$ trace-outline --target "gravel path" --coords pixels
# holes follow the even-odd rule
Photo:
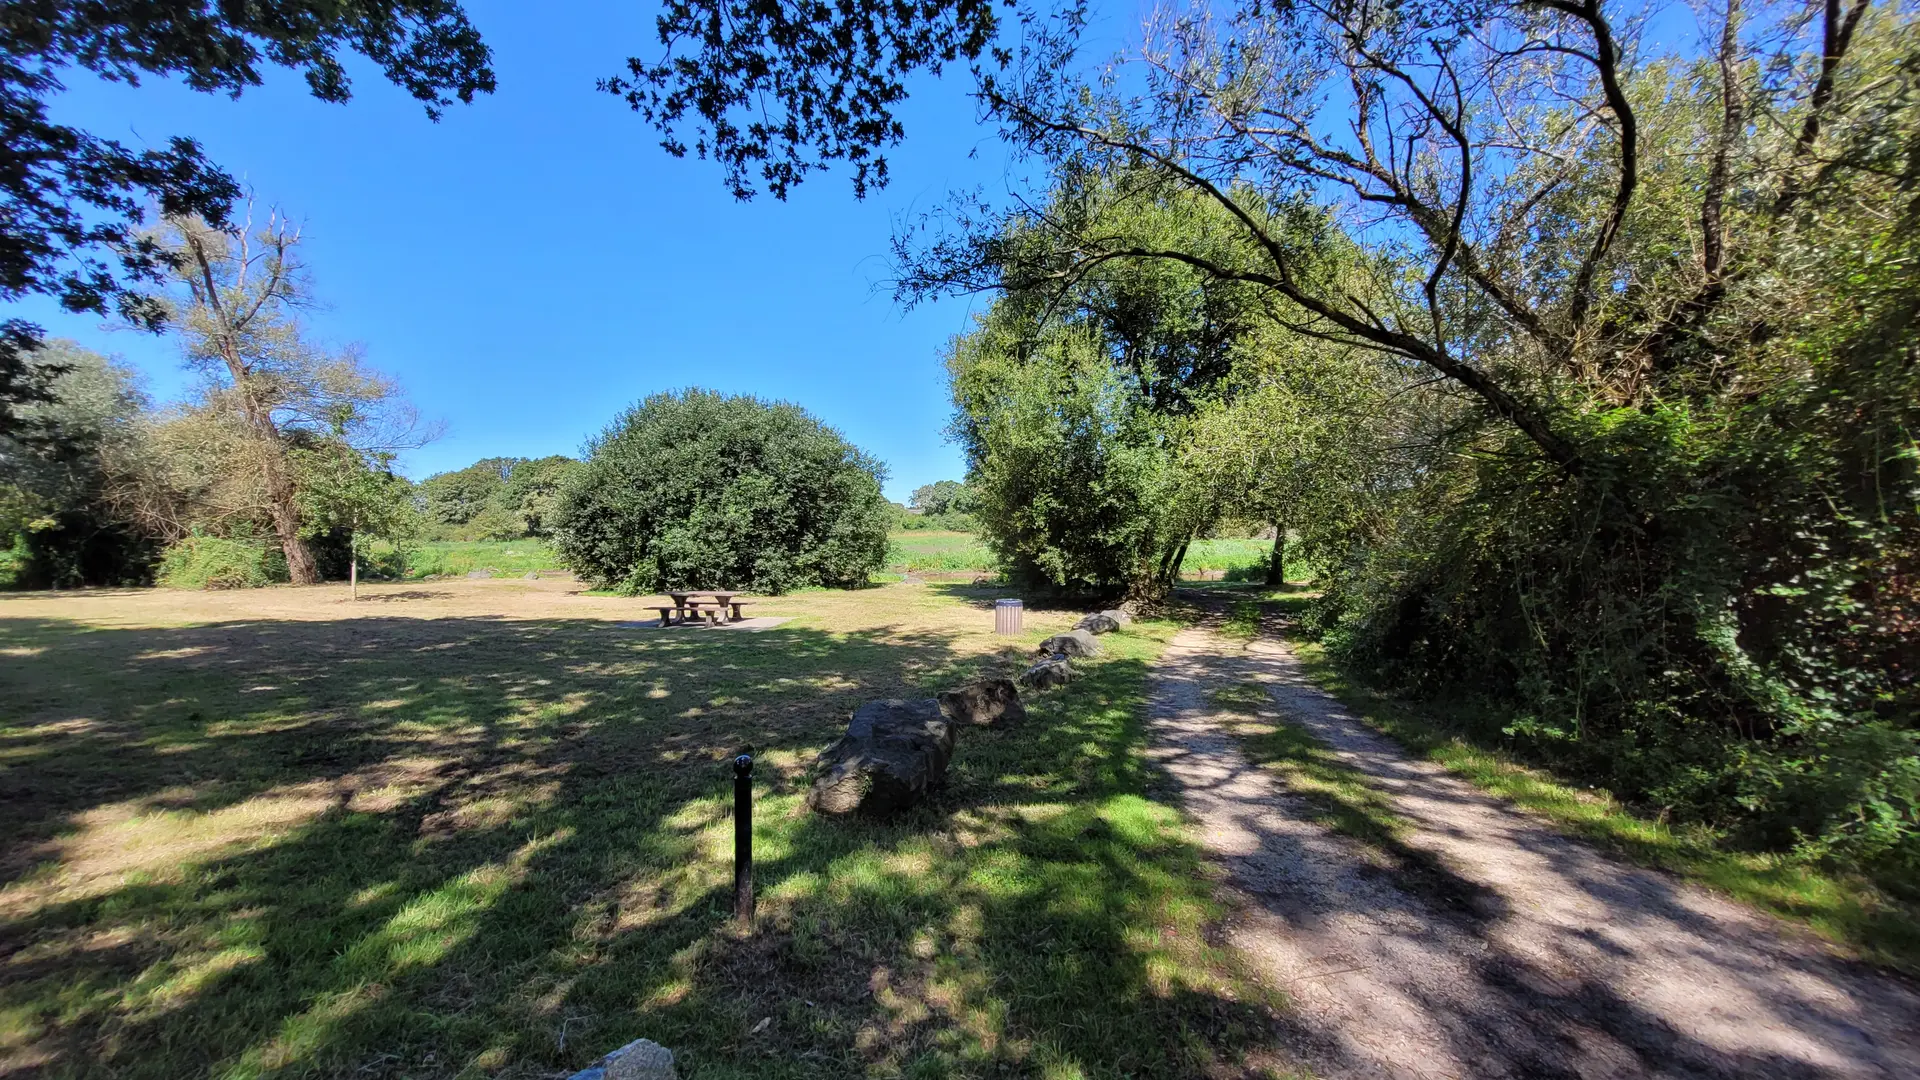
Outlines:
[[[1155,672],[1151,703],[1152,751],[1179,790],[1202,843],[1226,866],[1236,911],[1228,936],[1254,966],[1292,997],[1301,1056],[1324,1077],[1865,1077],[1920,1078],[1920,997],[1907,984],[1835,958],[1804,933],[1673,878],[1615,861],[1418,758],[1362,725],[1311,683],[1280,641],[1227,642],[1205,628],[1188,628],[1177,635]],[[1281,713],[1325,743],[1390,797],[1412,827],[1392,850],[1377,850],[1319,825],[1275,773],[1253,766],[1216,722],[1206,692],[1249,680],[1267,684]]]

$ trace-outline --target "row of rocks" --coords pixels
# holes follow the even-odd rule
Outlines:
[[[853,815],[884,817],[913,806],[944,784],[960,725],[989,727],[1025,721],[1027,713],[1015,684],[1005,678],[982,679],[926,699],[886,699],[857,706],[845,734],[817,757],[807,803],[815,812],[833,816]],[[1050,637],[1039,645],[1044,658],[1021,676],[1019,682],[1033,690],[1065,685],[1071,678],[1070,658],[1096,656],[1100,650],[1094,635],[1114,631],[1132,621],[1124,611],[1114,610],[1088,615],[1070,632]]]
[[[1037,650],[1041,658],[1019,677],[1020,684],[1033,689],[1044,689],[1066,685],[1073,675],[1070,659],[1098,655],[1100,648],[1094,636],[1116,631],[1132,622],[1132,617],[1123,609],[1114,609],[1087,615],[1078,622],[1073,630],[1044,639]]]
[[[890,699],[866,703],[855,709],[846,734],[823,752],[814,764],[815,778],[808,796],[808,805],[817,812],[835,816],[853,814],[884,817],[910,807],[944,784],[958,725],[989,726],[1025,721],[1027,712],[1013,683],[1005,679],[984,679],[927,699]]]

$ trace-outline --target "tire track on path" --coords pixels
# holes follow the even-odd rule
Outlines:
[[[1326,1077],[1751,1077],[1912,1079],[1920,1076],[1920,997],[1907,983],[1836,957],[1811,935],[1675,878],[1618,861],[1467,783],[1372,731],[1312,684],[1283,642],[1265,637],[1243,646],[1202,625],[1180,631],[1154,670],[1150,700],[1150,750],[1180,793],[1197,838],[1226,869],[1235,914],[1226,935],[1254,968],[1291,996],[1300,1055]],[[1394,810],[1411,823],[1392,852],[1329,830],[1276,773],[1250,763],[1208,699],[1208,691],[1247,682],[1264,683],[1283,718],[1317,738],[1392,800]]]

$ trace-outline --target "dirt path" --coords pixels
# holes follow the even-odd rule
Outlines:
[[[1179,633],[1156,670],[1151,705],[1153,752],[1179,789],[1203,843],[1227,866],[1239,913],[1228,932],[1233,943],[1293,999],[1302,1057],[1324,1077],[1867,1077],[1920,1078],[1920,996],[1900,982],[1843,962],[1775,921],[1665,875],[1620,863],[1483,793],[1366,728],[1308,680],[1280,641],[1226,642],[1202,627]],[[1216,722],[1207,691],[1247,681],[1266,683],[1283,715],[1321,740],[1389,797],[1412,826],[1396,850],[1380,851],[1321,826],[1275,774],[1252,765]]]

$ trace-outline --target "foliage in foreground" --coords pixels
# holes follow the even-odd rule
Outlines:
[[[604,584],[635,594],[673,588],[726,588],[778,594],[806,586],[860,586],[885,563],[890,510],[880,488],[885,467],[796,405],[691,389],[651,396],[626,412],[590,444],[588,458],[564,483],[555,514],[555,545],[569,567]]]
[[[54,299],[67,311],[118,316],[144,329],[158,329],[172,313],[150,291],[177,264],[144,232],[156,207],[164,216],[197,216],[224,227],[242,187],[182,134],[136,147],[69,124],[49,102],[65,90],[69,71],[129,84],[178,78],[192,90],[237,97],[260,83],[268,65],[300,71],[315,98],[339,104],[352,96],[347,64],[364,57],[435,116],[455,99],[466,102],[494,87],[489,51],[459,5],[441,0],[362,0],[348,5],[284,0],[173,7],[52,1],[10,8],[0,26],[0,87],[7,168],[0,176],[0,300],[11,302],[33,294]],[[47,400],[30,358],[43,344],[40,328],[17,318],[0,323],[0,433],[12,430],[14,405]]]
[[[165,248],[176,278],[176,319],[187,364],[203,378],[188,399],[162,411],[152,408],[131,373],[98,355],[58,341],[24,355],[45,400],[19,407],[19,424],[0,439],[0,532],[21,555],[9,559],[11,584],[21,586],[126,584],[150,580],[161,547],[198,535],[251,540],[272,533],[281,547],[287,575],[297,585],[350,573],[354,548],[373,537],[404,545],[416,530],[411,485],[390,472],[394,453],[430,437],[394,383],[365,364],[356,350],[329,350],[314,341],[300,314],[311,297],[298,254],[300,234],[276,211],[257,232],[217,228],[200,219],[170,218],[151,241]]]
[[[1045,212],[958,209],[904,259],[906,296],[995,287],[1003,295],[953,367],[962,438],[982,475],[983,523],[1049,577],[1071,563],[1109,580],[1185,533],[1172,509],[1197,492],[1181,475],[1182,422],[1157,421],[1159,359],[1204,397],[1190,427],[1224,416],[1198,461],[1264,461],[1254,475],[1220,470],[1242,494],[1307,492],[1293,521],[1329,588],[1318,624],[1339,656],[1421,695],[1485,694],[1505,720],[1488,738],[1678,824],[1705,826],[1730,844],[1865,871],[1910,892],[1920,875],[1920,205],[1915,203],[1920,23],[1909,6],[1865,1],[1812,8],[1730,5],[1703,15],[1704,43],[1690,54],[1622,46],[1618,30],[1647,9],[1633,3],[1420,5],[1418,18],[1374,2],[1300,8],[1232,5],[1169,12],[1152,26],[1154,46],[1097,75],[1073,64],[1071,32],[1044,41],[1016,79],[982,87],[1008,138],[1053,171]],[[1204,295],[1256,291],[1226,374],[1203,382],[1207,354],[1136,349],[1121,316],[1145,307],[1166,331]],[[1293,438],[1288,414],[1345,398],[1364,407],[1319,430],[1362,439]],[[1323,391],[1350,357],[1375,369],[1352,397]],[[1023,333],[1002,334],[1002,308]]]

